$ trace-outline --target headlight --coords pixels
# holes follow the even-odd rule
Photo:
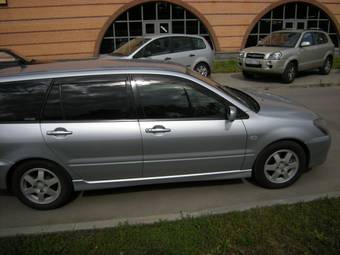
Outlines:
[[[326,135],[329,135],[329,131],[327,127],[326,122],[321,118],[317,118],[319,119],[314,120],[314,124],[320,131]]]
[[[282,53],[280,52],[276,52],[269,54],[269,55],[267,59],[270,60],[280,60],[282,56]]]
[[[241,58],[244,58],[246,55],[247,54],[243,51],[242,50],[239,54],[240,59]]]

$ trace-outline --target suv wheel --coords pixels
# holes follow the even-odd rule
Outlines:
[[[201,62],[199,63],[194,67],[194,71],[198,72],[199,73],[203,76],[208,77],[210,74],[210,69],[208,65],[208,64]]]
[[[301,174],[306,168],[306,156],[304,151],[302,147],[298,144],[294,142],[288,141],[282,141],[269,146],[261,152],[258,158],[255,163],[253,175],[258,184],[264,187],[274,189],[287,187],[293,183],[299,178]]]
[[[33,160],[20,165],[15,169],[12,180],[13,191],[22,202],[32,208],[42,210],[55,209],[67,203],[71,199],[73,191],[73,187],[71,179],[69,177],[61,167],[51,162],[39,160]]]
[[[297,66],[294,62],[290,62],[286,67],[282,75],[282,78],[283,82],[288,83],[289,83],[293,82],[297,74]]]
[[[333,62],[332,57],[330,56],[328,56],[325,61],[323,65],[319,70],[320,73],[324,75],[325,75],[329,74],[332,68]]]
[[[249,79],[250,79],[254,78],[254,74],[248,72],[243,70],[242,73],[244,77],[244,78]]]

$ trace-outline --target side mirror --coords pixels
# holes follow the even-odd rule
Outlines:
[[[231,122],[233,122],[237,117],[237,108],[233,106],[230,106],[226,108],[227,115],[227,119]]]
[[[306,47],[311,46],[311,43],[308,41],[303,41],[300,46],[302,47]]]

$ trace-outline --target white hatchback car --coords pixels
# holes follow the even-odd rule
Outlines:
[[[117,58],[130,59],[150,59],[175,62],[186,66],[199,73],[204,76],[210,76],[212,64],[214,57],[214,52],[208,42],[202,36],[193,35],[171,34],[173,35],[152,36],[138,37],[128,42],[110,54],[101,55],[101,58],[108,59],[112,58],[117,59]]]

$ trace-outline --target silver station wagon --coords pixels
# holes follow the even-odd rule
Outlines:
[[[12,190],[23,203],[35,209],[51,209],[59,207],[68,202],[74,191],[148,184],[252,177],[262,186],[268,188],[281,188],[291,185],[306,169],[325,162],[330,144],[330,135],[322,119],[307,109],[284,98],[265,93],[239,90],[221,85],[182,66],[151,61],[110,60],[88,60],[82,61],[51,63],[8,68],[0,70],[0,188]]]

